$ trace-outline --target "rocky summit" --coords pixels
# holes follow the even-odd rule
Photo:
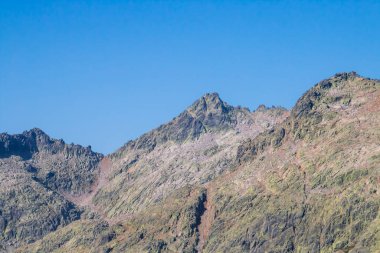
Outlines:
[[[112,154],[106,156],[92,151],[90,147],[83,147],[52,138],[37,128],[14,135],[0,133],[0,252],[258,252],[357,252],[380,252],[380,81],[362,77],[354,72],[337,74],[316,84],[299,99],[291,110],[280,107],[259,106],[256,110],[232,106],[222,100],[217,93],[206,93],[171,121],[127,143]]]

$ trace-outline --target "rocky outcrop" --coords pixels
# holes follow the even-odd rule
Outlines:
[[[36,128],[18,135],[0,134],[0,230],[1,228],[0,247],[9,248],[32,242],[57,229],[79,219],[83,211],[65,198],[63,193],[81,194],[90,190],[97,177],[98,165],[103,155],[92,152],[90,148],[85,148],[78,145],[67,145],[61,140],[52,139],[41,130]]]
[[[47,187],[54,190],[68,192],[74,194],[79,194],[88,191],[96,179],[97,175],[97,166],[103,157],[101,154],[93,152],[90,147],[83,147],[79,145],[67,144],[62,140],[56,140],[51,138],[40,129],[35,128],[16,135],[0,134],[0,158],[9,158],[12,156],[19,157],[29,164],[29,168],[34,175],[35,179],[39,181]]]
[[[21,159],[16,157],[0,159],[0,182],[1,186],[0,193],[0,249],[12,248],[26,243],[30,243],[35,241],[47,234],[80,218],[82,211],[64,198],[59,194],[45,187],[34,175],[33,167]]]

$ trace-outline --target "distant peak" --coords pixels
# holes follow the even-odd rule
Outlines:
[[[197,100],[194,104],[199,103],[204,103],[209,106],[213,107],[218,106],[225,103],[220,97],[218,93],[214,92],[212,93],[208,93],[204,94],[201,98]]]
[[[37,136],[47,136],[47,134],[45,132],[38,128],[33,128],[31,129],[22,133],[25,135],[29,135],[33,134]]]
[[[257,111],[265,111],[269,109],[266,105],[262,104],[260,104],[256,110]]]
[[[211,112],[215,113],[218,112],[220,113],[228,111],[231,107],[220,98],[218,93],[214,92],[212,93],[207,93],[193,103],[187,110],[189,112],[196,115],[203,114],[206,112]]]
[[[217,99],[221,100],[218,93],[217,92],[213,92],[211,93],[207,93],[202,96],[203,98],[210,99]]]
[[[346,72],[338,73],[331,77],[327,79],[321,81],[314,86],[310,89],[298,100],[296,104],[292,110],[292,114],[298,117],[305,115],[309,116],[309,112],[317,108],[323,108],[326,106],[330,106],[329,104],[335,103],[339,101],[351,101],[351,97],[354,92],[353,91],[357,92],[357,89],[363,89],[363,80],[371,80],[361,76],[354,71]],[[339,93],[330,91],[335,89],[339,89]]]

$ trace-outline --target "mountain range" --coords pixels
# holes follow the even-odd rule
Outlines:
[[[54,139],[38,128],[13,135],[0,133],[0,252],[242,252],[361,252],[380,252],[380,80],[361,77],[354,72],[337,74],[316,84],[299,99],[291,110],[280,107],[267,107],[263,105],[252,111],[247,108],[231,106],[220,98],[217,93],[206,93],[171,121],[125,144],[115,152],[106,156],[79,145],[67,144],[62,140]]]

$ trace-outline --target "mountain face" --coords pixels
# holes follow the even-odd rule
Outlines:
[[[262,106],[253,111],[228,105],[216,93],[206,94],[171,121],[127,143],[116,152],[105,157],[79,145],[67,145],[62,141],[52,139],[37,128],[19,135],[0,134],[0,251],[33,252],[380,252],[380,194],[380,81],[361,77],[352,72],[338,74],[315,85],[301,97],[291,111],[278,107],[269,108]]]
[[[97,192],[93,199],[93,204],[103,211],[104,215],[110,218],[115,218],[136,213],[156,202],[161,201],[173,191],[189,185],[203,184],[232,168],[239,143],[246,138],[253,137],[285,119],[288,112],[282,108],[272,108],[255,112],[251,112],[246,109],[235,108],[222,101],[216,93],[207,94],[195,102],[181,114],[170,122],[159,127],[131,142],[109,157],[113,167],[109,174],[109,182]]]
[[[0,134],[0,229],[1,233],[0,240],[0,249],[8,249],[25,243],[29,243],[39,239],[48,233],[75,220],[79,219],[83,211],[65,198],[65,193],[82,194],[90,190],[97,177],[97,166],[103,156],[93,152],[89,149],[76,145],[67,145],[61,140],[52,139],[39,129],[33,129],[17,135]]]
[[[34,174],[35,180],[39,181],[47,187],[60,192],[66,192],[74,194],[80,194],[89,190],[96,179],[97,170],[97,166],[104,155],[92,152],[90,147],[85,148],[74,144],[67,145],[61,140],[52,139],[41,130],[36,128],[18,135],[0,134],[0,157],[3,159],[8,159],[12,160],[12,157],[17,157],[28,164],[30,167],[28,171]]]

